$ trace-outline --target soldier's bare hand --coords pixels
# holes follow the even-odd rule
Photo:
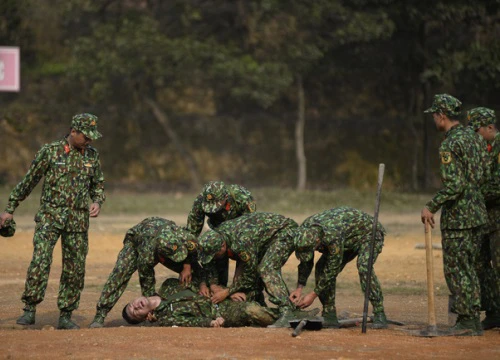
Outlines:
[[[301,309],[309,307],[314,301],[317,297],[317,294],[313,292],[307,294],[301,299],[297,305]]]
[[[238,292],[231,295],[230,294],[230,298],[234,301],[246,301],[246,294],[242,292]]]
[[[210,291],[206,284],[204,283],[202,283],[199,288],[199,294],[206,297],[210,297]]]
[[[90,217],[97,217],[99,215],[100,211],[100,205],[97,203],[92,203],[90,206],[89,211]]]
[[[424,226],[427,221],[431,227],[434,228],[435,223],[434,219],[434,215],[430,210],[425,207],[424,207],[421,212],[421,219]]]
[[[291,293],[289,297],[289,298],[292,302],[293,303],[297,305],[299,303],[302,293],[302,287],[299,287]]]
[[[211,321],[210,326],[213,327],[222,327],[224,323],[224,318],[220,317],[215,318],[217,319]]]
[[[192,278],[191,264],[184,264],[183,269],[179,275],[179,282],[182,284],[187,286],[190,285]]]
[[[224,289],[214,293],[211,297],[211,301],[215,304],[217,304],[221,302],[226,299],[229,295],[229,289]]]
[[[13,218],[13,215],[9,213],[5,212],[4,212],[0,214],[0,228],[2,228],[5,222],[5,221],[14,219]]]

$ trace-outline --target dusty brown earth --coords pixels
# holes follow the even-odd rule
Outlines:
[[[121,309],[130,300],[139,295],[140,289],[135,274],[122,298],[109,315],[104,329],[88,329],[102,287],[114,264],[125,231],[147,216],[103,216],[92,221],[85,288],[82,295],[80,307],[72,317],[83,329],[74,331],[53,330],[57,325],[58,312],[56,303],[61,264],[60,244],[56,248],[49,283],[44,301],[38,306],[36,324],[25,329],[15,324],[15,320],[21,313],[20,297],[23,290],[25,274],[32,252],[33,223],[31,218],[16,218],[20,228],[13,238],[1,238],[0,269],[0,357],[7,359],[39,358],[44,359],[79,358],[106,359],[152,359],[156,358],[195,359],[227,358],[236,359],[287,359],[291,358],[314,359],[390,359],[394,358],[415,359],[429,358],[444,359],[500,359],[500,333],[498,329],[488,331],[481,337],[415,337],[403,329],[425,329],[428,321],[426,288],[425,251],[415,249],[415,245],[424,242],[422,226],[418,222],[419,215],[384,214],[381,219],[389,231],[383,251],[376,263],[375,269],[384,289],[386,312],[389,318],[406,323],[404,327],[392,326],[385,330],[374,330],[369,327],[366,334],[361,334],[361,327],[337,330],[305,331],[296,338],[291,337],[291,329],[241,328],[228,329],[128,327],[121,318]],[[362,313],[363,299],[355,266],[352,262],[338,278],[337,305],[339,314],[348,312],[352,316]],[[441,250],[434,250],[434,271],[438,328],[446,328],[448,321],[447,307],[448,297],[443,275]],[[290,286],[295,286],[297,260],[292,256],[283,271]],[[157,266],[158,281],[174,274]],[[163,214],[181,225],[186,221],[184,216]],[[433,233],[435,244],[440,242],[439,231]],[[289,215],[299,222],[304,216]]]

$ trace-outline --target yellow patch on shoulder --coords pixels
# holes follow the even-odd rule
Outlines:
[[[90,163],[85,163],[84,166],[88,168],[92,167],[92,164]]]
[[[239,254],[239,258],[244,262],[248,262],[250,259],[250,255],[246,252],[242,252]]]
[[[442,152],[440,153],[441,159],[442,164],[448,164],[452,161],[452,157],[451,152]]]
[[[206,197],[207,200],[212,200],[213,198],[214,197],[210,194],[209,193]]]
[[[251,211],[251,213],[256,211],[256,206],[255,202],[249,202],[248,205],[248,209],[250,213]]]
[[[187,241],[186,248],[187,246],[188,251],[190,251],[190,252],[196,249],[197,244],[193,241]]]

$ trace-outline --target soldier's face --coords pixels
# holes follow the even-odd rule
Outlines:
[[[476,132],[483,137],[486,141],[490,142],[494,140],[496,134],[495,127],[492,125],[487,125],[489,126],[484,126],[477,129]]]
[[[78,149],[83,149],[87,147],[91,142],[92,140],[84,135],[83,133],[74,129],[71,129],[70,138],[70,142],[72,146]]]
[[[437,129],[438,131],[442,131],[445,127],[444,126],[444,115],[440,113],[433,113],[432,115]]]
[[[142,321],[146,319],[148,313],[152,310],[150,301],[145,297],[139,297],[127,305],[127,313],[131,319]]]

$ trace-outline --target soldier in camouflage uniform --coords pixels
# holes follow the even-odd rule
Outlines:
[[[179,227],[172,221],[157,217],[150,217],[128,230],[125,237],[123,248],[118,255],[116,264],[103,288],[102,293],[96,307],[97,309],[95,317],[89,328],[103,328],[104,319],[122,295],[133,273],[137,270],[143,296],[152,296],[155,292],[155,274],[154,267],[159,263],[171,270],[180,274],[178,282],[186,286],[190,285],[199,286],[201,282],[201,270],[197,261],[196,238],[189,232],[183,228]]]
[[[494,111],[483,107],[479,107],[469,111],[467,117],[469,126],[486,140],[487,144],[487,152],[490,158],[490,168],[488,181],[484,183],[481,189],[484,197],[489,219],[485,234],[482,239],[479,262],[478,260],[478,275],[480,280],[481,290],[481,299],[482,309],[486,311],[486,317],[482,322],[483,329],[488,330],[496,327],[500,327],[500,134],[497,129],[496,124],[496,117]]]
[[[221,181],[213,181],[206,184],[201,192],[196,198],[187,219],[187,229],[197,237],[201,234],[206,216],[209,229],[214,229],[227,220],[235,219],[243,214],[254,212],[256,211],[256,205],[250,192],[244,187],[237,185],[226,185]],[[219,280],[219,284],[223,286],[227,286],[228,280],[228,258],[224,257],[217,260],[217,267]],[[208,289],[206,291],[208,296]]]
[[[197,294],[189,289],[180,289],[174,283],[176,279],[166,279],[157,295],[148,298],[144,297],[139,298],[126,305],[122,312],[124,319],[131,324],[137,324],[147,320],[159,326],[209,327],[232,327],[255,326],[266,326],[272,324],[278,316],[270,309],[262,306],[255,302],[225,300],[218,304],[214,304],[209,298]]]
[[[362,291],[366,290],[371,238],[372,240],[373,217],[357,209],[346,207],[338,207],[311,216],[305,220],[298,230],[296,243],[297,249],[302,250],[302,255],[297,254],[298,258],[302,260],[304,267],[299,266],[298,286],[289,298],[301,308],[309,307],[318,296],[323,306],[323,327],[336,328],[340,327],[337,317],[335,304],[336,278],[348,263],[357,257],[357,265]],[[372,267],[370,294],[369,298],[374,310],[373,328],[387,328],[387,321],[384,311],[382,290],[376,275]],[[322,255],[316,264],[315,271],[316,284],[314,291],[302,297],[302,291],[312,270],[314,259],[314,250],[318,250]],[[378,222],[374,248],[373,264],[382,250],[385,231],[382,225]]]
[[[449,289],[454,300],[451,310],[458,315],[456,323],[450,330],[451,333],[463,333],[464,329],[468,335],[482,335],[483,330],[480,321],[480,287],[476,269],[477,253],[483,226],[487,221],[487,213],[480,187],[487,172],[484,140],[478,136],[469,128],[465,127],[459,123],[458,118],[461,112],[461,101],[447,94],[434,95],[433,105],[424,112],[431,113],[437,129],[446,135],[440,147],[440,169],[443,188],[425,206],[421,213],[421,219],[424,224],[428,222],[434,228],[434,214],[441,208],[441,227],[443,251],[444,274]]]
[[[281,269],[295,249],[295,232],[298,226],[296,222],[281,215],[271,213],[258,212],[243,215],[236,219],[225,222],[216,229],[207,231],[199,239],[199,258],[202,264],[206,264],[206,271],[213,273],[214,261],[219,257],[227,255],[232,259],[237,261],[237,274],[234,279],[232,285],[213,294],[211,299],[215,303],[219,303],[227,297],[240,292],[247,293],[254,293],[259,291],[259,280],[263,281],[266,291],[269,295],[269,300],[279,308],[280,318],[270,327],[289,327],[288,321],[294,318],[295,307],[289,299],[288,289],[282,277]],[[215,277],[211,276],[211,281]]]
[[[11,193],[4,213],[0,214],[0,228],[4,226],[5,221],[13,218],[13,214],[20,202],[24,200],[43,177],[45,177],[40,203],[40,207],[35,217],[36,226],[33,243],[34,247],[33,257],[28,269],[24,292],[22,298],[24,305],[24,313],[16,322],[22,325],[30,325],[35,323],[36,305],[43,301],[48,280],[54,247],[59,237],[61,237],[63,264],[59,290],[58,305],[60,312],[58,329],[78,329],[77,325],[71,321],[71,313],[78,308],[81,292],[84,286],[85,261],[88,250],[88,237],[89,217],[98,217],[102,203],[105,201],[104,188],[104,179],[97,150],[88,144],[102,136],[97,130],[98,118],[94,115],[85,113],[76,115],[72,119],[70,133],[62,139],[43,146],[36,155],[26,175]],[[89,208],[89,198],[92,202]]]

